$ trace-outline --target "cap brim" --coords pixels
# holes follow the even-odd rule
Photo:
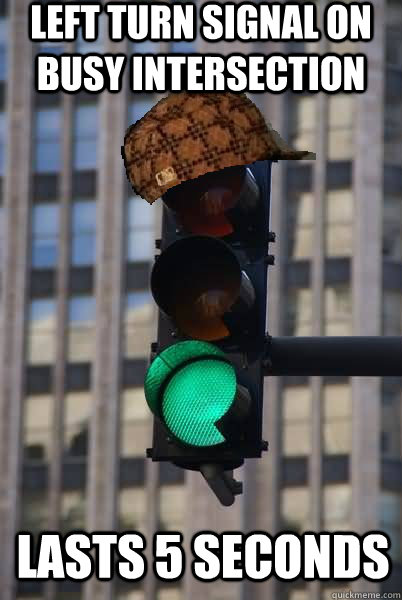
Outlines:
[[[275,160],[316,160],[316,154],[308,151],[284,150],[280,150],[276,152],[265,157],[268,159]]]
[[[317,155],[308,151],[299,151],[292,148],[283,140],[277,131],[273,129],[270,123],[267,123],[267,127],[269,132],[275,143],[277,148],[268,156],[266,156],[267,159],[276,160],[315,160]]]

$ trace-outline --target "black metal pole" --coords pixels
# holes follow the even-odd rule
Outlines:
[[[270,337],[268,343],[265,359],[265,375],[296,375],[319,376],[327,375],[354,376],[402,376],[402,337]]]

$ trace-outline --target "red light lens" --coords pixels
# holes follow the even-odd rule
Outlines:
[[[190,233],[215,237],[224,237],[233,233],[233,226],[226,212],[236,206],[242,188],[244,177],[243,171],[235,169],[229,177],[225,170],[215,173],[210,173],[191,181],[185,182],[169,190],[164,196],[164,200],[168,207],[174,211],[182,227]]]

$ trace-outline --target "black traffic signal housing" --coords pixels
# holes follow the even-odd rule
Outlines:
[[[248,166],[232,167],[208,174],[173,187],[164,196],[162,235],[156,246],[162,252],[156,257],[151,277],[151,291],[159,307],[158,340],[152,345],[151,364],[146,377],[145,388],[148,403],[155,414],[153,444],[147,455],[155,461],[170,461],[181,467],[200,470],[223,504],[231,504],[242,488],[230,475],[231,471],[241,465],[245,458],[258,458],[267,447],[262,438],[263,389],[264,370],[262,365],[266,338],[267,268],[272,259],[267,250],[273,235],[269,233],[271,161],[261,161]],[[187,423],[192,432],[189,439],[179,433],[179,428],[186,424],[184,395],[193,397],[193,410],[198,414],[211,412],[213,402],[223,402],[229,387],[233,391],[233,374],[235,374],[236,388],[229,411],[221,407],[215,426],[223,436],[220,443],[196,445],[191,437],[199,425],[195,416],[188,415]],[[197,394],[197,386],[204,386],[208,398],[203,405]],[[195,379],[200,372],[212,378],[210,385],[204,378]],[[173,381],[179,371],[183,374],[181,382]],[[176,429],[169,425],[169,418],[176,419]],[[183,401],[183,420],[179,415]],[[177,405],[168,404],[173,398]],[[198,347],[205,356],[198,355]],[[190,341],[202,343],[190,345]],[[194,361],[204,370],[200,371]]]

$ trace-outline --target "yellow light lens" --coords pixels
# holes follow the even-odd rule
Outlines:
[[[236,301],[240,291],[242,279],[241,269],[237,258],[226,244],[211,237],[194,237],[180,240],[164,251],[155,264],[151,279],[152,291],[156,301],[165,313],[171,316],[181,333],[198,340],[211,341],[222,339],[231,335],[224,321],[225,315]]]

